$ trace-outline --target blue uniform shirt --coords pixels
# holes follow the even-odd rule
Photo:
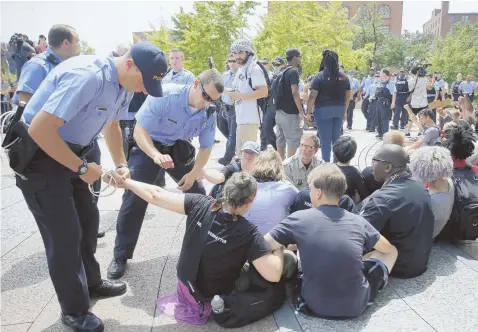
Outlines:
[[[54,68],[42,83],[27,105],[24,115],[26,121],[29,125],[37,113],[43,111],[51,114],[66,121],[58,130],[59,134],[64,141],[83,146],[90,144],[106,124],[114,120],[119,120],[124,117],[133,94],[127,91],[119,85],[117,71],[112,58],[101,58],[94,56],[85,55],[71,58],[63,62]]]
[[[350,78],[349,76],[350,85],[353,92],[353,95],[359,91],[360,87],[360,85],[359,81],[355,78]]]
[[[172,83],[183,85],[191,85],[195,82],[195,78],[194,74],[187,70],[183,69],[182,69],[176,73],[174,73],[172,69],[171,69],[163,79],[162,82],[163,84]]]
[[[370,85],[368,89],[368,95],[370,100],[374,100],[375,99],[375,95],[376,91],[379,86],[380,81],[379,80],[374,78],[374,80]]]
[[[228,72],[223,73],[224,84],[224,88],[232,88],[235,75],[236,74],[229,71],[226,71]],[[223,93],[221,97],[223,102],[228,105],[232,105],[232,101],[229,96],[228,96],[224,94]]]
[[[136,115],[137,123],[148,132],[153,140],[161,143],[167,146],[171,146],[178,140],[186,140],[195,137],[199,137],[200,148],[209,148],[213,146],[215,136],[216,124],[216,116],[212,115],[207,120],[207,108],[196,111],[192,110],[188,102],[188,97],[191,86],[182,86],[174,84],[165,84],[163,87],[163,97],[156,98],[149,95]]]
[[[375,77],[368,75],[370,76],[365,77],[362,81],[361,86],[363,89],[363,94],[371,93],[369,92],[370,86],[371,86],[375,79]]]
[[[22,69],[22,74],[18,83],[17,91],[13,98],[13,103],[18,105],[18,92],[22,92],[32,94],[34,94],[39,87],[42,82],[53,68],[62,61],[50,47],[45,52],[38,55],[26,62]],[[49,58],[47,57],[52,57],[56,60],[56,64],[52,63],[55,61],[46,60]]]
[[[475,91],[477,88],[476,84],[474,81],[466,82],[468,81],[463,81],[459,86],[459,91],[464,94],[470,94],[470,95],[474,93],[474,89]]]

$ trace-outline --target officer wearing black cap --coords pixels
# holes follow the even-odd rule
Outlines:
[[[88,185],[99,179],[102,174],[101,166],[93,162],[89,163],[85,157],[95,137],[102,130],[120,179],[126,179],[129,174],[122,146],[122,136],[118,121],[125,116],[133,92],[144,92],[157,97],[162,95],[161,80],[167,72],[166,58],[159,48],[150,43],[140,43],[134,45],[126,55],[118,58],[101,58],[94,56],[76,56],[57,65],[45,79],[30,100],[24,112],[25,121],[29,126],[28,133],[39,148],[22,175],[15,178],[39,227],[45,246],[50,276],[60,304],[62,322],[74,330],[84,332],[105,330],[102,321],[90,311],[90,295],[107,297],[121,295],[126,291],[126,283],[115,283],[101,278],[99,265],[95,258],[99,220],[99,213]]]
[[[408,112],[404,108],[405,102],[408,97],[409,93],[408,81],[405,74],[405,69],[401,68],[398,76],[395,83],[396,89],[395,94],[394,92],[391,108],[393,111],[393,124],[390,128],[394,130],[398,130],[398,126],[400,121],[400,128],[403,130],[408,122]]]

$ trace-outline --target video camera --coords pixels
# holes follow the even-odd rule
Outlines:
[[[432,65],[430,64],[423,64],[425,65],[418,66],[418,71],[417,73],[419,77],[425,77],[427,75],[426,68],[427,68]]]

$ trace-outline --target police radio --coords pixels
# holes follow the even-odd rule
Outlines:
[[[2,122],[2,127],[6,126],[5,136],[1,147],[6,151],[9,161],[9,165],[14,172],[23,179],[27,179],[22,175],[38,149],[38,146],[28,133],[29,126],[22,119],[22,118],[26,105],[22,100],[16,110],[4,114],[5,118]]]

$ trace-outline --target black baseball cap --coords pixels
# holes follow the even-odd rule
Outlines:
[[[162,97],[162,80],[167,72],[167,61],[166,57],[159,47],[149,42],[141,42],[133,45],[130,50],[131,57],[138,69],[140,70],[145,88],[148,94],[154,97]]]
[[[279,66],[284,64],[285,62],[283,58],[279,56],[277,56],[272,63],[273,66]]]
[[[286,59],[287,58],[291,58],[295,56],[301,56],[301,55],[298,49],[288,49],[285,54]]]

